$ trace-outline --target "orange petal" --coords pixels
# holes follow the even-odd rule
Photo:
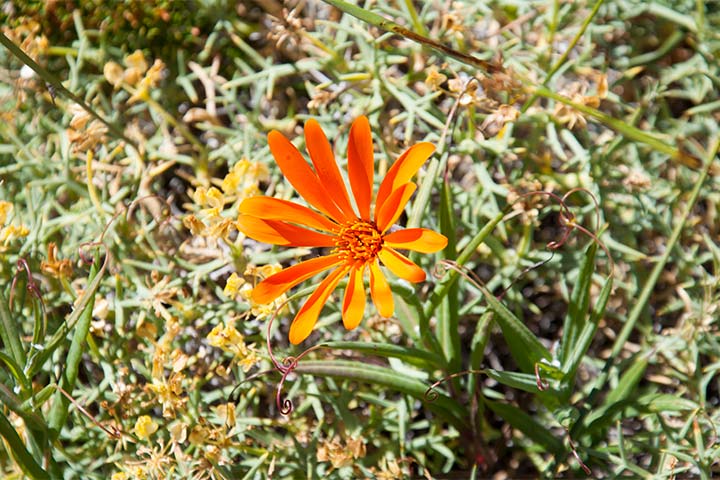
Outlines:
[[[280,271],[268,277],[255,286],[252,292],[252,299],[255,303],[264,304],[271,302],[291,288],[319,273],[343,262],[338,255],[330,255],[315,258],[301,262]]]
[[[385,202],[377,205],[375,214],[376,218],[376,224],[380,232],[383,233],[391,226],[395,223],[402,213],[405,206],[417,187],[414,183],[406,183],[397,189],[389,196]]]
[[[403,184],[408,183],[435,150],[435,146],[427,142],[421,142],[411,147],[402,154],[394,163],[383,180],[378,190],[376,201],[376,205],[382,205],[389,195]]]
[[[367,117],[361,116],[354,121],[349,133],[348,152],[348,176],[361,219],[370,220],[370,206],[372,198],[374,166],[373,144],[370,126]]]
[[[372,262],[370,265],[370,288],[372,300],[381,316],[387,318],[392,316],[394,312],[394,300],[388,283],[377,262]]]
[[[425,272],[413,262],[405,256],[391,248],[383,248],[378,255],[383,264],[392,272],[397,276],[411,282],[416,283],[424,281],[426,277]]]
[[[297,345],[308,337],[317,321],[320,313],[328,298],[336,287],[342,277],[346,274],[350,267],[344,267],[337,269],[325,278],[304,304],[296,316],[291,325],[289,335],[289,339],[291,343]]]
[[[346,329],[351,330],[357,327],[360,323],[363,317],[366,303],[366,295],[363,281],[364,265],[360,265],[352,268],[347,286],[346,286],[342,310],[343,323]]]
[[[384,243],[389,246],[401,249],[405,249],[425,253],[434,253],[441,250],[446,246],[448,242],[447,238],[443,235],[428,229],[420,228],[409,228],[396,231],[389,234],[384,237]]]
[[[248,215],[239,215],[236,224],[238,230],[249,237],[261,242],[285,246],[327,247],[334,246],[337,237],[317,232],[283,222],[274,220],[266,220]]]
[[[324,185],[328,191],[334,193],[331,198],[345,215],[351,217],[356,216],[350,202],[346,186],[334,157],[332,148],[326,136],[317,121],[310,119],[305,124],[304,130],[306,141],[306,145],[312,161],[318,178]]]
[[[343,222],[346,218],[333,201],[331,196],[294,145],[278,131],[273,130],[268,135],[268,142],[271,152],[284,175],[299,194],[309,203],[338,222]]]
[[[304,206],[289,201],[271,197],[251,197],[244,200],[239,207],[239,213],[267,220],[278,220],[295,223],[313,228],[330,232],[339,230],[340,226],[336,223],[328,218]]]

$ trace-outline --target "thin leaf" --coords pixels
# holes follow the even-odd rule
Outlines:
[[[49,474],[39,465],[28,451],[18,434],[4,414],[0,411],[0,434],[6,442],[15,461],[29,478],[41,480],[50,478]]]
[[[2,352],[0,352],[0,360],[7,368],[15,379],[16,380],[16,384],[21,386],[23,392],[29,396],[32,392],[31,384],[29,380],[23,372],[21,367],[9,356]]]
[[[613,277],[608,277],[599,295],[592,313],[588,321],[586,322],[566,360],[563,364],[562,368],[565,373],[567,382],[572,383],[577,370],[594,337],[600,319],[604,314],[613,284]]]
[[[464,431],[468,427],[467,422],[469,413],[453,399],[440,393],[434,401],[429,401],[426,395],[428,385],[416,379],[403,375],[392,369],[364,363],[338,360],[334,361],[314,360],[300,361],[294,372],[359,381],[375,385],[379,385],[396,391],[410,395],[422,401],[426,401],[427,407],[436,414],[450,423],[460,431]]]
[[[527,437],[539,445],[545,450],[556,456],[560,456],[564,454],[565,450],[563,443],[558,439],[546,428],[537,422],[529,415],[515,406],[489,400],[485,400],[487,406],[514,428],[520,431]]]
[[[8,303],[1,290],[0,292],[0,338],[4,346],[9,350],[8,354],[17,365],[25,365],[26,355],[22,345],[21,336],[21,332],[16,328],[20,322],[13,321]]]
[[[321,345],[333,349],[342,350],[346,349],[387,358],[398,358],[409,363],[425,367],[429,366],[439,368],[444,365],[442,358],[435,354],[425,350],[397,345],[373,342],[336,341],[332,342],[326,342]]]
[[[513,357],[523,371],[527,373],[534,372],[536,364],[544,360],[549,360],[552,358],[550,352],[546,349],[535,335],[506,307],[490,292],[482,285],[476,284],[483,294],[490,307],[496,314],[494,318],[500,326],[504,337],[509,347]]]
[[[85,305],[81,315],[74,331],[73,338],[69,348],[64,367],[60,384],[60,388],[69,394],[73,393],[78,375],[79,365],[90,326],[92,318],[92,313],[94,305],[94,294]],[[57,391],[48,417],[48,421],[51,431],[52,440],[56,439],[65,423],[67,417],[70,401],[62,392]],[[98,276],[98,258],[92,265],[89,274],[89,283]]]
[[[563,327],[563,333],[560,348],[560,360],[563,365],[567,362],[567,358],[574,349],[581,331],[585,327],[588,308],[590,300],[590,290],[592,283],[592,276],[595,264],[595,257],[597,250],[597,243],[593,242],[588,248],[583,262],[580,268],[578,277],[573,289]]]

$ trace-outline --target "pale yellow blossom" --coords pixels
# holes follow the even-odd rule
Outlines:
[[[139,417],[134,427],[133,432],[141,439],[146,439],[148,438],[157,431],[159,427],[157,423],[155,423],[151,417],[147,415],[144,415]]]

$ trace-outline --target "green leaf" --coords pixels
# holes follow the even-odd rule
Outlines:
[[[533,419],[533,417],[516,407],[508,404],[489,400],[485,400],[487,406],[514,428],[520,431],[527,437],[539,445],[545,450],[556,456],[562,456],[565,451],[563,443],[558,439],[547,429]]]
[[[0,434],[6,442],[14,459],[26,475],[33,479],[50,479],[49,474],[39,465],[28,451],[18,434],[4,414],[0,411]]]
[[[36,413],[25,409],[22,402],[7,386],[0,384],[0,401],[24,420],[26,424],[30,429],[42,432],[47,432],[47,425],[42,417]]]
[[[518,372],[506,371],[502,371],[491,369],[485,369],[484,371],[486,375],[504,385],[531,393],[540,393],[537,383],[537,379],[534,375]]]
[[[334,341],[322,343],[321,345],[328,348],[339,350],[351,350],[371,355],[375,355],[387,358],[397,358],[417,366],[440,368],[444,365],[443,359],[431,352],[425,350],[397,345],[373,342]]]
[[[0,360],[7,368],[15,379],[16,380],[16,384],[20,386],[25,393],[29,396],[32,390],[30,382],[23,372],[21,367],[9,356],[4,353],[0,352]]]
[[[504,337],[509,347],[513,357],[523,371],[528,372],[534,372],[536,364],[544,360],[551,360],[551,353],[546,349],[535,335],[506,307],[489,291],[483,285],[476,285],[482,292],[491,309],[495,312],[495,320],[500,326]]]
[[[462,406],[450,397],[439,393],[434,401],[430,401],[426,395],[429,386],[423,382],[388,368],[365,363],[340,360],[327,361],[321,360],[302,360],[296,368],[294,372],[358,381],[381,386],[410,395],[426,403],[427,407],[436,414],[450,423],[461,432],[468,428],[469,412]]]
[[[452,285],[442,302],[437,315],[437,335],[443,350],[450,371],[458,371],[461,367],[461,346],[459,328],[459,290],[457,285]],[[456,251],[455,227],[453,217],[452,196],[448,182],[444,181],[442,185],[441,194],[440,223],[440,230],[448,239],[448,244],[445,250],[446,256],[449,251],[453,255]]]
[[[599,295],[595,306],[588,321],[584,325],[576,341],[570,350],[566,360],[563,363],[562,369],[565,374],[565,382],[570,385],[574,380],[575,374],[594,337],[600,319],[604,314],[613,284],[613,276],[607,278]]]
[[[20,322],[13,321],[8,303],[1,290],[0,292],[0,339],[7,350],[9,355],[17,365],[25,365],[26,358],[21,339],[21,332],[16,328]]]
[[[559,357],[562,365],[566,364],[570,352],[574,349],[581,331],[585,327],[590,297],[590,290],[592,283],[592,276],[595,264],[595,257],[597,250],[597,243],[593,242],[588,248],[583,262],[580,268],[578,277],[572,292],[570,301],[564,323]]]
[[[79,366],[87,336],[89,332],[94,304],[94,294],[85,305],[77,323],[68,352],[59,388],[72,395],[78,375]],[[51,429],[52,440],[56,439],[65,423],[67,417],[70,401],[62,392],[57,391],[48,417],[48,422]],[[96,258],[90,269],[89,278],[89,285],[96,278],[100,277],[97,265],[100,260]]]

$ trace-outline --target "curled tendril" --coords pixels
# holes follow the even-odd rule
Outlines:
[[[439,394],[436,390],[437,387],[446,382],[455,378],[462,376],[473,374],[480,374],[485,375],[488,373],[484,370],[477,370],[471,369],[450,374],[435,382],[425,391],[424,396],[425,400],[431,403],[439,398]]]
[[[288,377],[295,369],[301,359],[311,352],[325,346],[321,344],[315,345],[305,350],[296,357],[290,356],[286,357],[280,362],[273,352],[270,340],[272,323],[279,313],[290,300],[286,300],[273,313],[268,321],[266,338],[266,342],[268,353],[276,371],[280,372],[282,376],[277,386],[276,393],[276,405],[280,413],[284,415],[289,415],[293,410],[293,405],[290,399],[282,399],[282,389]]]
[[[12,280],[9,297],[9,308],[12,309],[13,307],[14,294],[18,278],[21,273],[25,272],[27,279],[26,289],[39,300],[42,312],[44,318],[46,315],[46,311],[43,297],[40,289],[36,283],[28,263],[24,258],[17,259],[17,268]]]
[[[546,390],[550,387],[549,383],[542,378],[540,372],[540,363],[535,363],[534,368],[538,390],[542,392]]]
[[[560,225],[563,231],[561,239],[551,241],[546,244],[547,248],[552,251],[558,250],[566,243],[574,229],[581,232],[593,240],[597,245],[601,247],[609,259],[610,265],[610,275],[612,275],[614,268],[614,262],[609,250],[603,242],[599,239],[597,235],[578,223],[575,216],[567,205],[567,199],[572,195],[578,192],[586,193],[593,200],[595,215],[595,228],[600,230],[600,212],[599,203],[593,193],[586,189],[581,187],[577,187],[568,191],[561,197],[553,192],[545,191],[538,191],[530,192],[520,195],[518,200],[532,196],[540,195],[549,197],[557,201],[560,207],[559,217]]]
[[[108,264],[112,255],[109,249],[106,244],[101,241],[97,241],[93,242],[88,242],[81,244],[78,248],[78,253],[80,258],[84,263],[89,265],[94,263],[94,259],[87,255],[87,251],[95,247],[101,247],[104,251],[104,259],[103,264],[101,268],[104,271]]]

